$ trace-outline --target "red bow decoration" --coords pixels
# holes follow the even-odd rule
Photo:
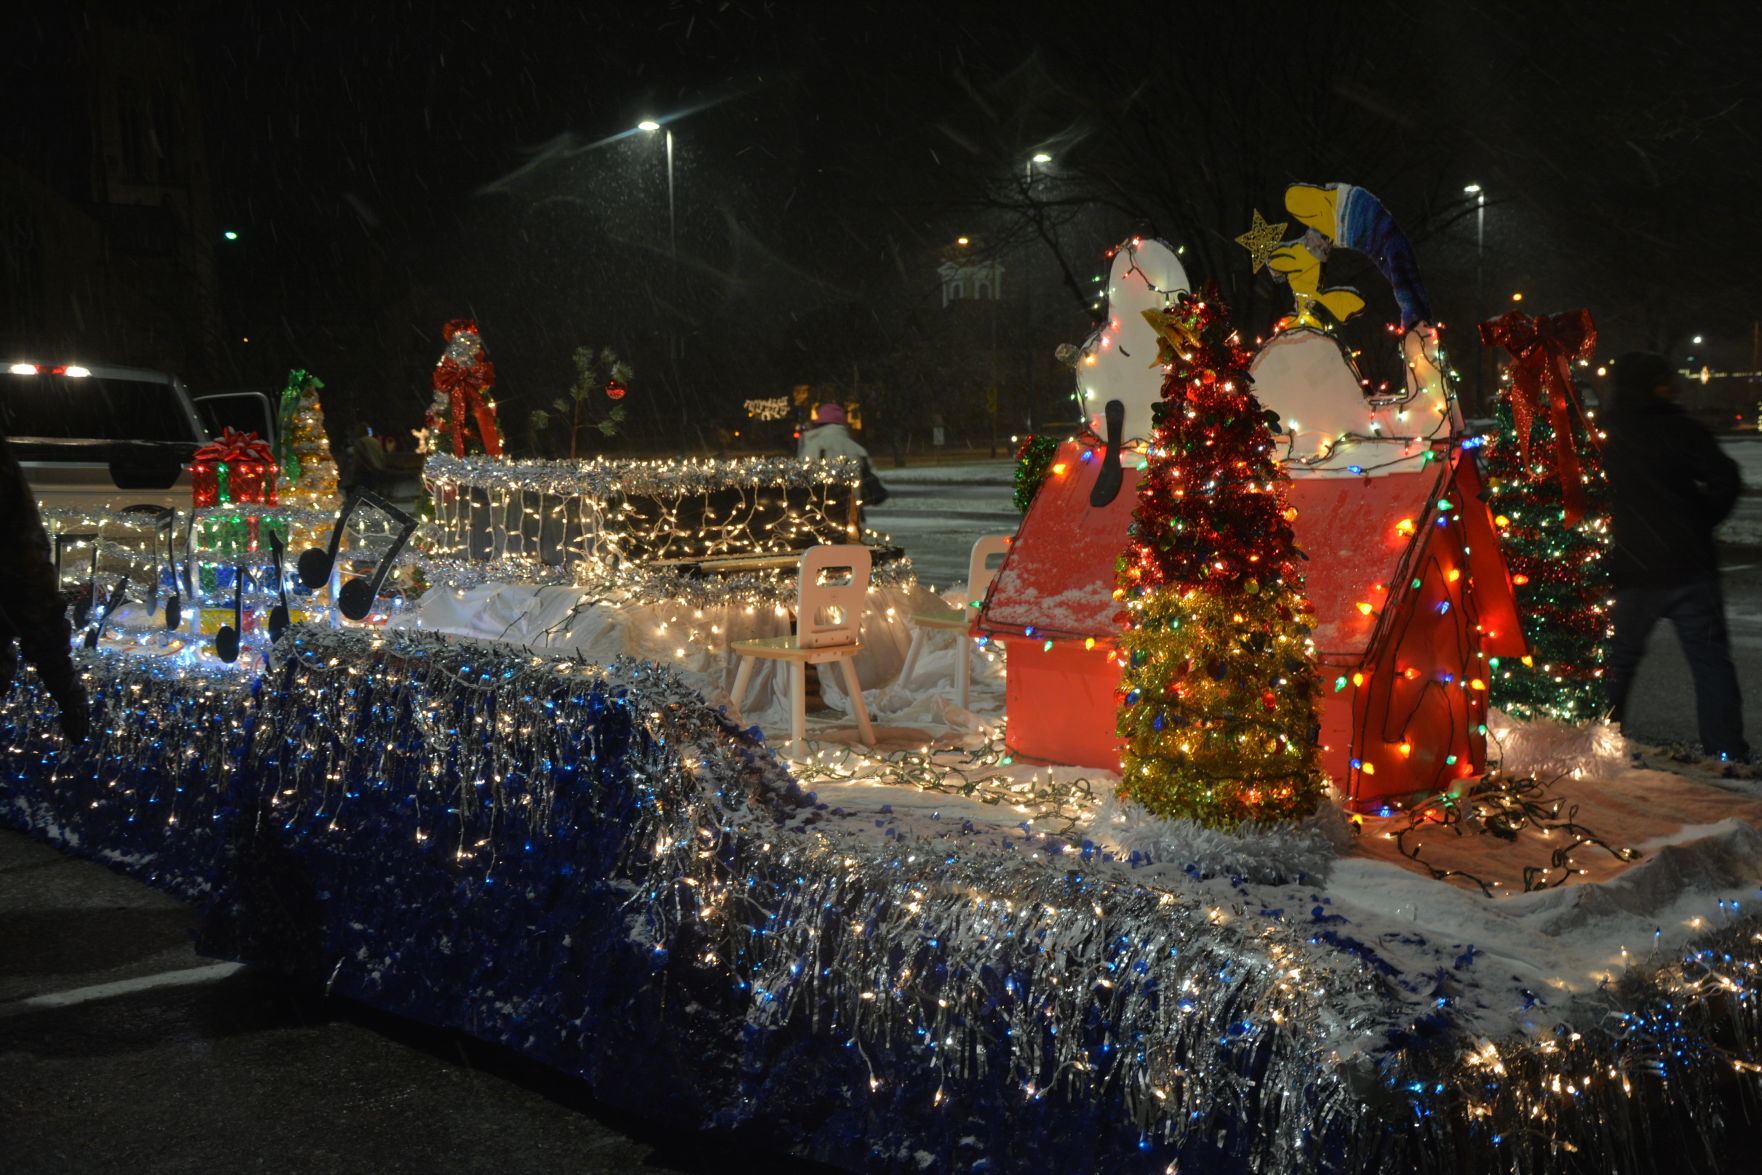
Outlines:
[[[463,457],[465,452],[464,429],[465,412],[470,411],[477,423],[485,451],[491,457],[501,457],[501,444],[493,410],[483,395],[483,391],[494,384],[494,365],[484,359],[468,367],[445,357],[437,364],[433,377],[433,387],[448,394],[449,402],[447,426],[452,438],[452,445],[456,457]]]
[[[1595,348],[1596,330],[1589,312],[1581,309],[1550,316],[1531,317],[1516,309],[1478,327],[1485,346],[1503,346],[1513,357],[1510,400],[1524,468],[1530,465],[1530,431],[1536,415],[1546,410],[1554,436],[1554,471],[1561,487],[1566,526],[1574,525],[1583,517],[1587,504],[1578,455],[1574,444],[1572,416],[1576,413],[1593,445],[1596,441],[1570,379],[1570,364],[1574,359],[1589,358]]]
[[[238,432],[229,426],[224,429],[222,436],[199,448],[192,456],[195,461],[212,463],[256,461],[268,466],[274,464],[274,454],[269,444],[253,432]]]

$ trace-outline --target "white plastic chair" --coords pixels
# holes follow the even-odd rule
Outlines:
[[[911,613],[912,620],[919,628],[968,632],[977,608],[983,603],[992,581],[996,577],[1013,536],[1005,534],[983,535],[975,544],[970,555],[966,594],[971,603],[967,607]],[[957,673],[960,706],[965,710],[969,705],[971,667],[969,648],[964,640],[957,644]],[[922,637],[916,639],[900,675],[906,678],[914,667],[923,643]],[[998,558],[998,566],[992,566],[990,560]]]
[[[737,720],[756,660],[763,658],[788,662],[792,741],[799,744],[805,737],[806,665],[838,661],[864,743],[873,747],[876,739],[852,660],[863,649],[860,632],[872,562],[869,550],[858,544],[815,546],[804,553],[800,563],[795,635],[732,642],[731,647],[741,658],[730,700]]]

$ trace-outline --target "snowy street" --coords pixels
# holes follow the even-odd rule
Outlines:
[[[881,465],[876,470],[891,491],[887,505],[868,511],[869,526],[891,537],[910,556],[921,581],[940,590],[964,580],[971,543],[986,533],[1013,533],[1020,518],[1013,504],[1013,460],[998,460],[956,465],[920,465],[897,470]],[[1745,700],[1746,730],[1753,747],[1762,743],[1762,438],[1743,437],[1721,441],[1743,469],[1746,492],[1721,530],[1723,579],[1732,644]],[[1696,742],[1693,690],[1686,662],[1668,625],[1655,631],[1636,686],[1632,735],[1640,742]]]
[[[782,1173],[821,1170],[774,1156],[706,1148],[690,1133],[664,1132],[597,1106],[577,1082],[461,1036],[423,1027],[305,988],[270,971],[202,958],[189,943],[195,917],[187,905],[95,862],[77,859],[8,828],[0,831],[0,936],[10,945],[0,960],[0,1053],[8,1078],[0,1090],[0,1142],[9,1170],[24,1173],[124,1169],[165,1173],[251,1169],[317,1172],[425,1170],[559,1172],[583,1175],[707,1172],[745,1161]]]
[[[965,579],[971,546],[982,534],[1014,533],[1022,517],[1013,504],[1013,460],[998,460],[955,465],[914,465],[900,470],[878,465],[876,471],[890,491],[887,504],[867,510],[868,526],[887,535],[908,553],[920,582],[939,591]]]

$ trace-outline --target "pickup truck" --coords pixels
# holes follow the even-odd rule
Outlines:
[[[43,363],[23,359],[0,365],[0,431],[8,439],[37,498],[47,507],[126,509],[142,505],[188,507],[191,495],[188,465],[194,452],[209,438],[197,409],[199,402],[176,376],[141,368],[95,364]]]

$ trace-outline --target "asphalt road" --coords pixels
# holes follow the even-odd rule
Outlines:
[[[822,1168],[769,1156],[728,1135],[696,1135],[667,1129],[599,1107],[582,1083],[455,1034],[429,1030],[284,982],[272,974],[200,958],[189,945],[194,913],[183,904],[94,863],[75,859],[15,832],[0,830],[0,1168],[13,1175],[127,1172],[142,1175],[255,1171],[313,1173],[567,1172],[588,1175],[634,1172],[820,1172]]]

